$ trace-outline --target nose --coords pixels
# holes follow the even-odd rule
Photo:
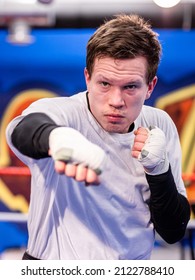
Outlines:
[[[114,89],[110,92],[109,99],[109,105],[115,108],[119,108],[123,107],[125,103],[123,97],[122,93],[120,89]]]

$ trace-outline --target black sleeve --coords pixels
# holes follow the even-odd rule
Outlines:
[[[23,154],[32,158],[38,159],[42,158],[49,157],[48,153],[49,147],[49,134],[54,128],[58,127],[53,120],[43,113],[31,113],[23,118],[18,124],[13,131],[11,138],[13,145]]]
[[[155,229],[162,238],[168,243],[172,244],[180,240],[184,237],[187,224],[190,218],[190,206],[188,200],[181,194],[177,190],[171,170],[170,166],[169,169],[166,173],[159,175],[154,176],[146,174],[146,176],[151,192],[150,208],[152,221],[153,221]]]

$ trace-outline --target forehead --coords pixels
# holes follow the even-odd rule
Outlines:
[[[146,77],[147,69],[147,61],[145,57],[138,57],[130,59],[116,59],[108,57],[98,57],[100,58],[96,58],[94,63],[93,74],[97,76],[98,75],[109,77],[125,77],[136,76],[144,79]]]

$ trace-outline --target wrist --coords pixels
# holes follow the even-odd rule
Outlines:
[[[147,173],[149,175],[158,175],[163,174],[167,172],[169,168],[169,161],[167,157],[167,156],[166,152],[165,155],[163,159],[159,162],[159,164],[151,168],[152,167],[143,166],[144,168],[145,173]]]

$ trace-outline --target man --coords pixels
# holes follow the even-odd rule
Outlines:
[[[190,215],[190,210],[181,176],[181,162],[179,138],[175,127],[169,116],[161,110],[143,105],[145,100],[149,98],[157,82],[156,74],[161,54],[161,48],[157,35],[143,19],[136,15],[120,15],[100,26],[88,42],[85,75],[87,90],[71,97],[60,97],[40,100],[33,103],[19,116],[10,123],[7,130],[8,143],[17,156],[30,168],[32,176],[31,197],[28,222],[29,236],[28,247],[23,259],[149,259],[154,243],[154,229],[169,243],[175,243],[183,237]]]

